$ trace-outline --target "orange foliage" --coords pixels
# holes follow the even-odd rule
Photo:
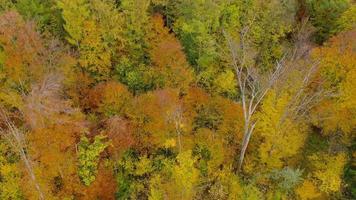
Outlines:
[[[64,198],[80,191],[81,183],[77,175],[76,152],[76,144],[82,134],[86,132],[84,120],[84,116],[79,110],[72,108],[71,104],[68,100],[64,100],[61,96],[61,81],[60,76],[52,74],[46,77],[40,83],[33,86],[31,91],[25,99],[25,105],[23,111],[26,122],[32,131],[27,135],[28,145],[28,154],[35,161],[34,170],[39,183],[47,198],[52,198],[57,197]],[[24,190],[27,198],[31,199],[35,199],[32,188],[28,188],[24,184]],[[23,178],[23,181],[28,181],[27,173]]]
[[[35,163],[34,168],[37,178],[47,198],[60,197],[67,197],[80,191],[81,184],[77,173],[76,154],[75,148],[77,140],[82,133],[75,131],[75,125],[72,124],[64,126],[56,125],[50,128],[42,129],[37,129],[36,131],[29,133],[28,137],[29,143],[29,147],[28,151]],[[27,198],[31,199],[33,190],[32,188],[24,188],[25,193]],[[28,178],[26,174],[23,181],[27,181]]]
[[[117,187],[115,178],[112,169],[104,167],[103,165],[99,165],[98,173],[95,180],[88,188],[84,188],[83,192],[82,190],[82,194],[79,198],[79,199],[84,200],[103,199],[101,200],[113,200],[115,199],[115,195],[116,189]]]
[[[323,86],[326,90],[330,90],[334,93],[330,98],[324,99],[326,100],[316,107],[313,113],[313,122],[318,126],[322,128],[325,134],[329,134],[335,132],[335,130],[340,130],[347,134],[352,132],[356,124],[356,120],[354,116],[356,115],[356,102],[355,98],[356,92],[355,88],[356,66],[356,55],[355,51],[356,45],[356,29],[343,33],[331,39],[324,47],[316,48],[313,52],[313,57],[318,60],[320,60],[320,77],[317,77],[322,80]]]
[[[25,22],[22,18],[18,13],[13,11],[10,11],[5,13],[0,16],[0,45],[2,46],[5,56],[4,62],[6,77],[18,84],[25,82],[30,79],[29,78],[34,76],[37,77],[42,74],[43,68],[43,59],[41,59],[41,55],[44,50],[41,40],[40,36],[35,30],[35,24],[30,22]]]
[[[175,128],[174,124],[169,120],[172,115],[181,105],[179,98],[179,91],[172,89],[165,89],[163,90],[159,90],[152,92],[147,93],[140,96],[136,99],[134,103],[135,111],[131,115],[134,121],[138,136],[140,139],[140,146],[142,147],[147,145],[151,147],[156,147],[163,144],[166,140],[176,136]]]
[[[112,145],[109,146],[108,149],[110,153],[121,152],[135,145],[135,139],[133,133],[133,128],[131,123],[126,119],[116,116],[114,116],[106,121],[107,132],[106,136],[107,135],[110,140]]]
[[[126,114],[131,105],[132,94],[127,90],[126,86],[114,81],[109,82],[101,83],[97,85],[89,90],[85,100],[84,101],[85,107],[92,110],[103,114],[106,116],[122,115]]]
[[[187,89],[189,85],[193,80],[193,74],[186,59],[184,52],[182,51],[182,47],[177,39],[174,35],[170,33],[168,28],[164,27],[164,23],[161,15],[157,14],[152,17],[152,37],[150,41],[152,48],[150,52],[151,58],[154,65],[157,69],[164,77],[164,82],[167,87]]]

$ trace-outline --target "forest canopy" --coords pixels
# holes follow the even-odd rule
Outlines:
[[[356,4],[354,0],[0,0],[0,200],[9,200],[219,200],[293,200],[356,199]]]

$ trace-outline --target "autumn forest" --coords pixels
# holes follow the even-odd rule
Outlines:
[[[0,0],[0,200],[349,200],[356,199],[356,2],[352,0]]]

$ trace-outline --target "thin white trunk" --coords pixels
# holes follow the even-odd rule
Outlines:
[[[24,148],[25,144],[24,137],[23,133],[12,123],[6,114],[4,110],[0,109],[0,116],[5,123],[7,127],[7,130],[0,130],[0,133],[5,136],[5,137],[10,144],[13,148],[14,150],[18,152],[21,158],[21,159],[24,163],[27,171],[38,193],[39,197],[40,200],[45,200],[44,195],[34,173],[32,165],[30,160],[25,152]]]

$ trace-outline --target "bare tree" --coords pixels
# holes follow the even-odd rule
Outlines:
[[[274,69],[268,72],[262,73],[257,69],[254,62],[255,58],[253,48],[249,47],[248,37],[249,27],[244,27],[240,32],[237,39],[232,38],[228,33],[224,31],[225,36],[231,59],[231,64],[234,69],[237,82],[239,88],[244,120],[244,132],[238,164],[238,170],[241,170],[246,151],[251,137],[254,131],[257,121],[253,116],[255,114],[256,110],[270,89],[276,85],[282,77],[286,78],[293,69],[291,67],[294,61],[304,58],[309,54],[311,47],[305,43],[307,35],[310,35],[310,30],[306,29],[307,20],[302,23],[295,37],[295,47],[291,50],[289,56],[286,52],[280,60],[275,63]],[[298,116],[304,116],[310,108],[318,102],[326,93],[323,91],[318,89],[312,93],[308,93],[304,90],[310,82],[311,78],[316,71],[318,64],[319,63],[315,62],[309,65],[311,66],[305,68],[306,70],[303,74],[302,82],[287,108],[285,116],[289,115]]]
[[[182,135],[182,131],[181,126],[183,122],[183,109],[181,105],[177,105],[174,109],[172,113],[168,116],[168,122],[170,122],[174,124],[176,134],[177,134],[178,145],[179,149],[179,153],[181,153],[182,149],[182,143],[181,139]]]
[[[4,129],[0,127],[0,134],[5,137],[14,150],[18,152],[21,158],[21,159],[24,163],[27,171],[38,193],[39,197],[40,200],[41,200],[45,199],[43,193],[34,173],[31,161],[25,151],[26,146],[25,137],[24,133],[14,125],[14,124],[9,118],[4,109],[0,108],[0,118],[3,122],[6,128],[7,129]]]
[[[253,117],[256,110],[269,90],[276,82],[285,69],[284,66],[285,55],[280,61],[276,62],[275,69],[271,72],[266,74],[262,74],[255,68],[254,64],[250,62],[253,58],[251,60],[251,52],[246,40],[248,32],[248,27],[244,27],[240,33],[238,41],[234,40],[228,33],[224,32],[230,53],[232,63],[231,63],[234,69],[239,88],[242,107],[244,120],[244,130],[242,144],[238,164],[238,170],[242,170],[241,169],[247,148],[257,122]]]

